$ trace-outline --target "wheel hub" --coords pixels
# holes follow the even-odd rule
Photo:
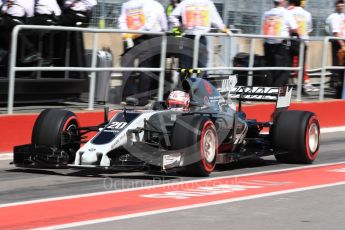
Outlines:
[[[212,163],[214,160],[216,153],[216,137],[214,132],[210,129],[208,129],[205,133],[203,143],[203,148],[206,162]]]
[[[319,132],[318,127],[314,122],[309,128],[308,132],[309,138],[309,147],[311,152],[314,153],[317,149],[319,145]]]

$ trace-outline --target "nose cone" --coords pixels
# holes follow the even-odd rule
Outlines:
[[[81,157],[81,164],[84,165],[93,165],[97,163],[98,162],[98,158],[96,152],[97,151],[88,151],[84,153]]]

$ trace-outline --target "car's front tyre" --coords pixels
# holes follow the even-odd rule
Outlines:
[[[80,148],[79,123],[78,119],[74,113],[70,111],[59,109],[47,109],[42,111],[36,120],[34,126],[32,134],[32,144],[36,146],[41,146],[52,147],[60,149],[65,151],[69,156],[68,163],[73,163],[75,156],[75,152]]]
[[[208,176],[212,171],[213,173],[215,167],[218,153],[218,137],[214,123],[208,118],[200,116],[180,116],[177,120],[173,129],[172,140],[172,146],[173,150],[181,151],[184,155],[184,166],[185,166],[187,175],[194,176]]]

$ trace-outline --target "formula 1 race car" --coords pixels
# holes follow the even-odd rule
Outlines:
[[[169,98],[163,102],[158,101],[153,103],[150,108],[142,109],[136,106],[138,100],[131,98],[127,99],[123,109],[108,120],[109,109],[105,109],[105,120],[102,124],[91,127],[80,127],[77,116],[73,112],[59,109],[48,109],[41,112],[35,123],[32,134],[32,144],[14,147],[14,164],[18,167],[60,167],[83,168],[97,168],[119,170],[155,170],[167,172],[182,170],[186,175],[199,176],[208,176],[215,168],[216,164],[226,164],[246,158],[274,155],[278,161],[288,163],[311,164],[318,155],[319,148],[320,126],[317,118],[314,113],[306,111],[292,111],[286,110],[290,103],[292,89],[287,87],[275,88],[236,86],[236,78],[231,76],[222,81],[222,86],[218,89],[207,80],[194,77],[186,77],[181,83],[181,88],[170,93]],[[241,107],[242,101],[276,101],[276,109],[272,116],[272,121],[262,122],[252,119],[247,119]],[[85,141],[86,135],[90,132],[98,132],[89,141]],[[239,105],[237,110],[233,103],[233,99],[239,100]]]

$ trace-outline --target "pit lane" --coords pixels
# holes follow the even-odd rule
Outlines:
[[[258,223],[262,222],[262,218],[269,218],[276,221],[270,226],[273,228],[264,227],[268,229],[274,229],[281,224],[290,225],[285,221],[293,220],[293,216],[297,218],[295,227],[299,229],[309,229],[322,214],[321,209],[327,210],[327,216],[332,216],[333,226],[340,226],[343,222],[339,216],[345,209],[342,193],[344,186],[338,186],[329,188],[288,194],[283,195],[233,203],[187,210],[150,216],[86,226],[82,227],[88,229],[134,229],[138,228],[143,229],[149,228],[160,229],[175,229],[180,225],[182,229],[184,224],[190,229],[194,229],[189,223],[199,221],[202,225],[197,224],[194,228],[203,229],[209,228],[211,224],[219,229],[228,229],[234,221],[240,229],[246,229],[254,222]],[[129,188],[200,179],[201,178],[180,177],[176,175],[151,174],[138,172],[109,174],[105,174],[95,171],[84,170],[80,171],[66,169],[62,170],[51,170],[19,169],[8,165],[9,161],[0,161],[0,204],[48,198],[97,192],[104,192]],[[296,165],[279,164],[271,157],[263,159],[256,159],[248,160],[226,166],[218,167],[211,177],[218,177],[243,174],[296,167]],[[335,163],[345,161],[345,132],[322,134],[320,155],[315,164]],[[251,216],[254,220],[248,226],[246,219]],[[286,215],[290,218],[277,218],[290,212],[294,215]],[[329,206],[320,207],[328,202],[332,204],[332,210]],[[329,224],[321,229],[330,229]],[[180,220],[176,227],[176,217]],[[304,207],[308,208],[307,212],[303,211]],[[301,222],[297,221],[299,215]],[[222,221],[219,225],[217,220]]]

